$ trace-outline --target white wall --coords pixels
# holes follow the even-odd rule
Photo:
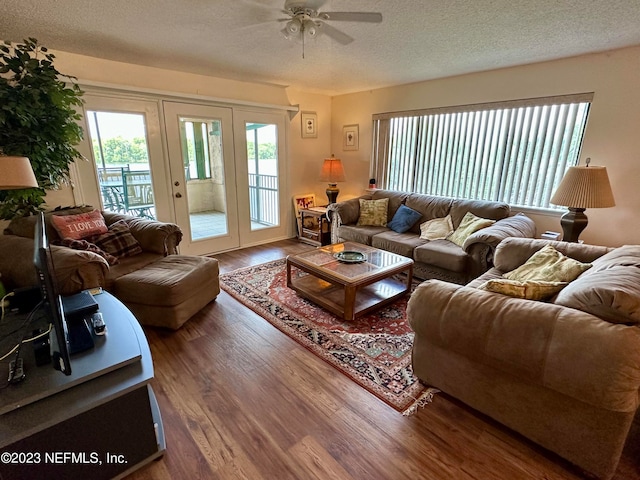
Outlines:
[[[282,105],[288,105],[285,87],[267,84],[230,80],[214,77],[130,64],[63,52],[55,51],[56,58],[55,63],[57,69],[64,74],[76,76],[80,81],[84,80],[107,83],[117,85],[150,89],[195,95],[199,95],[243,101]]]
[[[301,116],[299,112],[290,123],[289,138],[289,154],[291,190],[292,195],[315,193],[317,204],[325,205],[328,201],[325,192],[327,184],[319,181],[319,178],[323,160],[331,155],[331,137],[332,133],[331,114],[331,100],[329,96],[309,93],[291,88],[287,90],[290,103],[300,106],[300,111],[308,111],[317,113],[318,125],[318,138],[301,138]]]
[[[607,168],[617,205],[610,209],[588,209],[589,225],[581,236],[584,242],[615,246],[627,243],[640,244],[640,184],[640,46],[609,52],[505,69],[484,72],[334,97],[332,101],[332,149],[345,160],[348,183],[342,186],[343,197],[359,195],[366,186],[369,178],[372,114],[393,111],[467,104],[585,92],[595,92],[585,136],[581,158],[591,157],[593,165],[603,165]],[[356,152],[341,152],[342,125],[355,124],[360,125],[360,149]],[[531,215],[535,219],[539,231],[550,230],[561,231],[559,216]],[[424,61],[429,61],[427,49]]]

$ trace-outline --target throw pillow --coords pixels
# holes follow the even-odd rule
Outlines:
[[[421,213],[408,207],[405,205],[400,205],[391,221],[386,226],[397,233],[403,233],[409,230],[413,225],[419,221],[422,215]]]
[[[123,219],[114,223],[109,227],[108,232],[97,236],[86,239],[93,243],[106,252],[119,258],[123,257],[136,255],[143,252],[139,243],[131,233],[128,225]]]
[[[94,210],[90,212],[73,215],[51,215],[51,222],[61,238],[66,238],[78,240],[91,236],[104,233],[108,231],[105,221],[100,211]]]
[[[384,199],[372,200],[359,199],[360,212],[359,217],[357,222],[357,226],[386,226],[387,222],[388,198],[382,198]]]
[[[83,239],[79,240],[72,239],[68,238],[63,238],[59,243],[60,245],[68,247],[76,250],[80,250],[89,251],[97,254],[104,258],[110,265],[114,265],[118,263],[118,258],[102,250],[98,246]]]
[[[447,217],[433,219],[423,223],[420,226],[421,233],[420,236],[421,239],[430,240],[444,239],[454,231],[453,223],[450,215],[445,216]]]
[[[504,274],[503,277],[512,280],[525,281],[529,280],[559,282],[570,282],[577,278],[580,274],[593,266],[589,263],[583,263],[565,256],[551,245],[546,245],[541,249],[530,257],[524,264],[512,271]]]
[[[544,300],[550,298],[564,288],[569,283],[565,282],[551,282],[530,280],[521,282],[522,281],[503,279],[493,279],[478,287],[481,289],[514,297],[533,300]]]
[[[463,247],[465,240],[473,233],[481,229],[489,226],[495,223],[495,220],[478,217],[470,212],[467,212],[456,230],[447,237],[448,240],[462,247]]]
[[[587,312],[611,323],[640,324],[640,298],[638,294],[640,282],[640,268],[634,265],[617,265],[600,271],[590,271],[588,275],[584,275],[574,281],[555,298],[554,303]]]

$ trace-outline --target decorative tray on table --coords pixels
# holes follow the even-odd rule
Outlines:
[[[338,260],[344,263],[358,263],[366,261],[368,257],[364,253],[356,251],[343,251],[334,254],[334,257]]]

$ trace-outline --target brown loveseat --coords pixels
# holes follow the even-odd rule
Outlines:
[[[327,213],[331,222],[331,243],[351,241],[372,246],[414,259],[414,276],[423,279],[435,278],[461,284],[465,284],[491,268],[494,249],[506,237],[533,237],[535,233],[535,223],[523,214],[512,216],[509,205],[501,202],[466,200],[379,189],[368,195],[329,205]],[[376,200],[389,198],[387,217],[390,221],[400,206],[404,205],[422,214],[421,218],[406,233],[398,233],[384,226],[357,226],[360,213],[359,199]],[[420,238],[420,224],[426,221],[450,215],[454,229],[458,227],[467,212],[483,218],[497,220],[494,224],[470,235],[461,247],[454,243],[445,239],[431,241]]]
[[[613,248],[531,239],[511,238],[503,241],[496,249],[494,268],[465,287],[434,280],[423,282],[413,293],[408,306],[408,317],[415,334],[413,353],[413,371],[423,382],[436,387],[511,428],[589,472],[607,480],[614,473],[639,402],[640,364],[640,245]],[[525,263],[530,256],[548,243],[567,256],[594,265],[548,301],[526,300],[477,289],[488,280],[495,279]]]

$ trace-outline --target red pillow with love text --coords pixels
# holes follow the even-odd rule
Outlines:
[[[51,220],[52,224],[62,239],[65,238],[79,240],[91,236],[106,233],[108,228],[100,211],[94,210],[90,212],[72,215],[52,215]]]

